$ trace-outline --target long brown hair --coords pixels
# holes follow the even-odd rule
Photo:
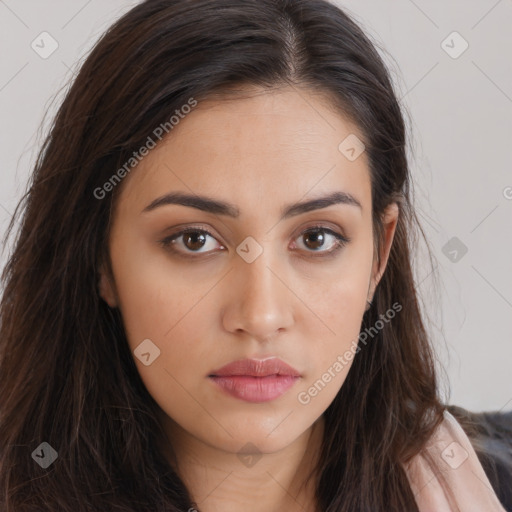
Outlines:
[[[322,0],[146,0],[121,17],[95,45],[66,95],[38,157],[27,193],[22,197],[7,231],[6,240],[19,216],[21,220],[13,249],[2,276],[4,291],[1,302],[0,349],[0,503],[4,512],[47,511],[186,511],[194,505],[185,486],[158,448],[156,440],[162,433],[156,412],[159,408],[142,383],[129,349],[120,313],[103,302],[98,293],[99,266],[110,264],[107,248],[111,212],[123,183],[101,200],[95,194],[163,122],[192,97],[199,102],[221,92],[234,96],[237,86],[250,84],[267,88],[285,85],[327,93],[335,107],[362,129],[370,167],[375,248],[378,252],[383,242],[381,215],[392,200],[399,204],[399,218],[387,268],[377,288],[371,308],[364,315],[361,331],[375,333],[357,354],[341,390],[325,413],[325,432],[317,480],[317,500],[322,512],[418,511],[402,465],[419,452],[442,418],[434,357],[420,311],[411,264],[412,248],[419,225],[412,205],[404,119],[387,70],[373,43],[342,9]],[[45,441],[59,453],[56,461],[45,470],[35,463],[33,452]],[[402,308],[390,322],[381,318],[396,303]]]

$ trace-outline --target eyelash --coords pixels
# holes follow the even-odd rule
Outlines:
[[[188,233],[198,233],[205,234],[215,239],[215,236],[207,229],[203,227],[196,227],[192,226],[184,229],[169,236],[159,242],[164,248],[182,257],[192,259],[211,254],[215,251],[200,253],[196,251],[188,251],[185,253],[176,249],[173,245],[173,242],[181,236]],[[333,248],[326,251],[314,251],[312,250],[306,251],[311,256],[316,258],[319,257],[332,257],[352,240],[331,229],[321,225],[315,225],[309,227],[300,233],[297,238],[307,233],[319,231],[329,234],[335,237],[335,240]]]

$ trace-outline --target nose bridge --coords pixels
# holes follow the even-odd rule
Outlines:
[[[260,339],[268,338],[281,329],[289,327],[293,321],[292,302],[292,297],[285,285],[277,276],[280,272],[276,262],[276,258],[272,257],[271,251],[267,246],[260,255],[250,264],[241,257],[235,262],[235,268],[232,277],[234,284],[230,298],[225,320],[226,328],[233,331],[242,330],[254,337]]]
[[[270,251],[268,250],[259,256],[253,263],[239,262],[239,268],[237,273],[241,281],[243,281],[247,292],[246,296],[254,301],[260,301],[262,298],[264,303],[276,299],[275,295],[280,292],[278,285],[283,285],[276,278],[271,270],[272,266],[272,262],[270,256]]]

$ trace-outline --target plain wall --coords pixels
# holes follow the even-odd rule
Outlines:
[[[416,262],[418,290],[424,302],[429,328],[440,358],[447,370],[451,392],[448,402],[475,410],[512,410],[512,96],[512,2],[505,0],[414,1],[410,0],[349,0],[335,2],[354,17],[383,50],[379,50],[390,67],[412,131],[410,164],[414,183],[417,210],[435,258],[434,274],[423,249],[419,249]],[[105,29],[137,1],[99,0],[3,0],[0,4],[0,111],[1,115],[0,230],[2,235],[25,187],[41,141],[39,130],[47,109],[46,127],[80,61]],[[48,32],[59,46],[48,58],[43,58],[30,47],[33,41],[47,51],[52,43],[48,38],[41,44],[41,32]],[[0,263],[3,267],[8,254],[4,253]],[[439,280],[437,291],[434,287],[436,274]]]

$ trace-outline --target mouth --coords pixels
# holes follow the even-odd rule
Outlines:
[[[247,359],[232,362],[211,373],[208,378],[224,392],[231,396],[248,402],[259,403],[273,400],[281,396],[289,390],[301,376],[297,370],[277,358],[270,358],[265,360]]]
[[[299,378],[287,375],[272,375],[261,377],[234,375],[232,376],[210,376],[209,378],[224,391],[230,395],[248,402],[266,402],[278,398],[291,388]]]

